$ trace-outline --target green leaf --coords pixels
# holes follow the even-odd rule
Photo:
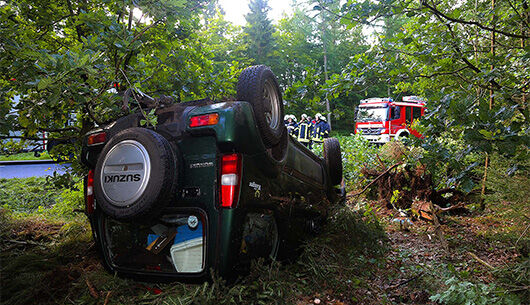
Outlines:
[[[37,88],[38,90],[42,90],[46,89],[49,85],[51,85],[53,80],[50,78],[42,78],[38,83]]]

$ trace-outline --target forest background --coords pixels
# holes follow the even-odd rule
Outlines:
[[[80,139],[88,130],[139,108],[133,96],[172,97],[178,102],[202,98],[233,100],[238,76],[248,65],[268,64],[279,80],[287,113],[296,115],[322,113],[327,115],[333,131],[341,140],[346,181],[350,191],[358,191],[368,182],[361,169],[386,162],[382,152],[349,135],[353,132],[356,107],[362,98],[391,96],[398,101],[403,95],[418,95],[427,99],[427,115],[415,126],[426,138],[410,141],[411,153],[402,162],[424,167],[433,176],[434,189],[452,188],[481,195],[470,217],[450,218],[444,228],[449,233],[449,243],[454,253],[435,256],[436,267],[409,260],[418,253],[435,252],[436,244],[420,249],[400,234],[388,233],[391,240],[403,247],[390,254],[375,247],[383,238],[369,204],[361,208],[362,223],[345,217],[305,250],[300,269],[276,277],[278,269],[259,270],[242,286],[228,288],[219,284],[183,288],[187,294],[178,301],[207,297],[213,302],[221,298],[262,297],[266,300],[313,299],[315,287],[339,300],[369,300],[369,291],[396,302],[417,302],[407,290],[397,298],[392,290],[423,277],[419,290],[431,292],[435,300],[449,304],[472,298],[465,293],[473,290],[477,298],[489,294],[485,302],[494,305],[498,286],[480,284],[497,282],[504,296],[517,292],[519,301],[528,299],[530,262],[528,258],[530,139],[528,92],[530,84],[530,12],[527,0],[320,0],[292,1],[293,12],[275,23],[268,18],[267,0],[251,0],[245,26],[237,26],[228,22],[216,1],[22,0],[0,2],[0,148],[3,155],[19,151],[28,141],[39,140],[41,133],[70,144],[57,147],[56,153],[73,156],[71,173],[50,180],[0,180],[1,228],[3,257],[9,258],[2,276],[19,274],[4,291],[13,291],[13,300],[32,300],[36,294],[46,294],[50,301],[76,296],[80,290],[88,303],[94,295],[89,283],[100,283],[96,288],[121,295],[118,302],[133,303],[126,295],[138,292],[121,281],[108,281],[110,276],[77,274],[79,266],[88,273],[96,263],[84,261],[91,240],[86,223],[54,223],[54,215],[66,215],[77,222],[81,217],[72,215],[72,207],[82,207],[81,180],[86,171],[78,161]],[[43,270],[68,283],[47,281],[32,291],[18,289],[35,276],[47,277]],[[469,261],[470,250],[499,261],[498,265],[478,267]],[[409,276],[381,291],[378,276]],[[47,220],[16,220],[28,211],[43,214]],[[50,255],[50,268],[31,263],[40,255]],[[145,124],[157,124],[153,113],[144,112]],[[440,269],[452,271],[443,287]],[[474,227],[475,233],[456,231],[468,225]],[[134,92],[124,108],[124,92]],[[173,286],[166,290],[177,296],[182,292]],[[431,240],[427,227],[419,236]],[[377,215],[391,223],[394,215]],[[46,285],[61,287],[51,293]],[[151,295],[136,296],[152,301]],[[29,240],[18,243],[21,236]],[[64,267],[63,260],[73,263]],[[359,252],[347,247],[359,247]],[[444,287],[446,294],[437,290]],[[343,234],[355,230],[356,234]]]

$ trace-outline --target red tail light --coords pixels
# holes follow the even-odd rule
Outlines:
[[[230,154],[222,156],[221,165],[220,192],[220,206],[223,208],[235,208],[238,202],[241,178],[241,168],[242,158],[240,154]]]
[[[191,117],[189,126],[192,127],[199,127],[203,126],[216,125],[219,121],[219,115],[216,113],[212,113],[214,114],[210,114],[195,116]]]
[[[99,133],[93,134],[89,136],[88,137],[87,141],[87,145],[90,146],[101,144],[105,142],[106,140],[106,134],[105,132],[101,132]]]
[[[87,176],[86,195],[86,210],[87,214],[92,214],[94,211],[95,206],[94,205],[94,187],[93,189],[94,183],[94,174],[93,170],[89,170],[88,177]]]

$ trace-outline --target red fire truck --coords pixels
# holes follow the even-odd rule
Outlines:
[[[355,129],[355,134],[360,134],[372,143],[383,144],[392,140],[413,135],[419,138],[423,136],[411,127],[412,122],[424,115],[426,102],[417,96],[404,96],[400,102],[395,101],[391,98],[370,98],[362,100],[361,99],[357,114]]]

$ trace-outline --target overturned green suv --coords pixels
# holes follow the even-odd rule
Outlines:
[[[341,199],[344,191],[340,186],[342,178],[342,165],[340,147],[336,139],[326,139],[323,146],[324,158],[320,158],[288,135],[283,120],[283,104],[279,87],[271,70],[265,66],[252,66],[243,71],[237,84],[237,101],[215,103],[207,100],[168,104],[157,107],[158,125],[154,128],[140,128],[141,113],[131,114],[87,134],[83,142],[82,161],[91,169],[85,181],[86,211],[89,217],[95,242],[105,267],[112,272],[145,280],[190,279],[204,280],[212,270],[224,277],[233,277],[245,271],[252,259],[260,257],[275,259],[292,255],[301,240],[314,232],[326,217],[329,205]]]

